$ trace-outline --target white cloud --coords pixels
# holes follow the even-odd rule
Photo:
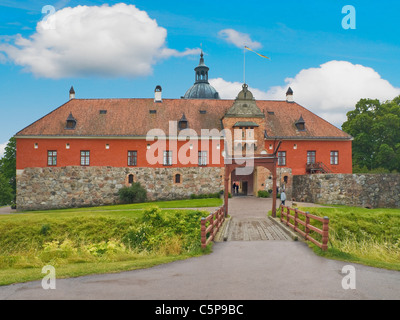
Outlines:
[[[8,143],[9,142],[4,142],[6,143],[1,143],[0,146],[0,157],[1,159],[4,155],[5,149]]]
[[[239,48],[244,48],[242,47],[247,46],[253,49],[257,49],[262,47],[261,43],[251,40],[250,36],[247,34],[239,32],[233,29],[223,29],[218,33],[220,37],[224,38],[224,40],[228,42],[233,44]]]
[[[400,94],[400,88],[393,87],[388,81],[383,79],[374,69],[345,61],[330,61],[323,64],[318,68],[305,69],[301,71],[293,78],[289,78],[285,79],[286,85],[273,87],[267,92],[270,99],[282,99],[285,95],[286,91],[289,86],[293,89],[295,101],[334,124],[340,125],[347,119],[346,114],[348,111],[353,110],[357,102],[362,98],[378,99],[382,101],[391,100],[395,97]]]
[[[172,56],[175,57],[182,57],[190,55],[200,55],[201,51],[201,49],[200,48],[192,49],[187,48],[185,51],[181,52],[178,51],[174,49],[165,48],[161,50],[160,55],[161,57],[165,57],[167,58]]]
[[[294,92],[294,100],[301,105],[325,119],[336,126],[340,127],[347,118],[346,113],[354,109],[355,105],[360,99],[365,98],[378,99],[382,101],[391,100],[400,94],[400,88],[393,87],[388,81],[383,79],[376,71],[371,68],[345,61],[328,61],[317,68],[303,69],[293,78],[289,78],[285,79],[285,85],[272,87],[267,91],[249,88],[252,92],[256,99],[277,100],[285,100],[288,87],[292,88]],[[210,82],[219,92],[222,97],[231,99],[237,96],[241,88],[241,84],[237,82],[229,82],[219,78],[210,80]]]
[[[58,10],[45,21],[40,21],[37,25],[36,32],[30,38],[24,38],[19,35],[15,38],[13,45],[7,44],[0,45],[0,50],[6,53],[9,59],[16,64],[24,67],[26,71],[31,72],[40,77],[55,78],[60,78],[80,76],[126,76],[130,77],[151,75],[153,65],[160,59],[173,56],[178,57],[196,53],[196,49],[188,49],[183,52],[166,48],[167,30],[157,25],[156,21],[150,18],[146,12],[138,9],[133,5],[121,3],[113,6],[80,6]]]
[[[235,99],[240,91],[242,90],[242,85],[244,84],[237,82],[230,82],[225,80],[221,78],[217,78],[213,79],[208,80],[212,86],[219,92],[221,98],[224,99]],[[267,93],[263,91],[249,86],[249,89],[252,93],[255,98],[255,99],[262,100],[266,100],[268,99],[268,95]]]

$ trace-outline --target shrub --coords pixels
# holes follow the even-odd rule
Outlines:
[[[40,232],[40,234],[44,236],[48,235],[48,234],[50,230],[50,226],[49,224],[46,224],[42,225]]]
[[[127,250],[125,246],[125,245],[118,240],[112,239],[108,240],[110,241],[103,241],[99,243],[90,244],[85,246],[84,247],[84,251],[85,250],[90,254],[97,257],[105,255],[109,255],[124,252],[128,251]]]
[[[218,191],[217,193],[201,194],[197,195],[195,194],[191,194],[190,198],[193,199],[201,199],[214,198],[218,198],[219,200],[220,196],[220,194]]]
[[[146,189],[143,188],[139,182],[137,182],[132,184],[132,186],[128,187],[124,187],[119,190],[118,192],[120,199],[123,203],[136,203],[145,202],[147,199],[147,193]]]
[[[271,195],[270,194],[268,191],[264,190],[259,190],[258,193],[258,197],[263,198],[267,198]]]
[[[44,243],[43,247],[43,251],[40,253],[40,257],[42,261],[51,262],[49,261],[54,261],[56,259],[66,259],[73,255],[77,253],[77,249],[75,248],[74,244],[71,240],[67,239],[65,239],[61,244],[61,242],[57,240],[52,240],[54,241]]]
[[[183,214],[178,211],[171,213],[167,213],[162,211],[157,207],[146,209],[141,219],[137,220],[138,224],[129,228],[128,232],[123,236],[122,241],[128,248],[133,249],[144,250],[150,252],[160,250],[164,252],[177,252],[181,250],[188,251],[195,250],[200,247],[200,225],[201,217],[205,214],[199,211],[192,212],[189,214]]]

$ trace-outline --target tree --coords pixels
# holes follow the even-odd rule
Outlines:
[[[391,171],[396,169],[397,165],[396,160],[396,156],[395,152],[392,147],[385,143],[380,146],[378,151],[376,155],[376,166],[378,167],[385,168]]]
[[[372,170],[381,169],[389,171],[400,171],[400,96],[392,100],[382,103],[375,99],[361,99],[356,105],[354,110],[347,113],[347,121],[343,124],[342,129],[354,137],[353,146],[353,164],[355,169],[366,168],[371,171]]]
[[[11,186],[7,180],[4,176],[0,175],[0,206],[6,205],[10,205],[13,201],[14,199],[14,194],[13,190]]]
[[[0,183],[7,185],[11,188],[12,194],[12,200],[15,200],[16,194],[16,140],[13,136],[9,141],[5,149],[4,156],[0,160],[0,179],[1,177]],[[4,186],[1,192],[7,192],[8,188]],[[9,202],[5,204],[11,204]]]

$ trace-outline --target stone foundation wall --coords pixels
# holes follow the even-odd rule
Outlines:
[[[281,192],[283,188],[284,189],[287,197],[289,200],[292,196],[292,190],[293,180],[292,169],[284,167],[278,167],[277,170],[277,185],[279,188],[279,192]],[[272,190],[273,186],[273,182],[271,174],[269,173],[268,177],[265,181],[265,190]],[[285,183],[285,175],[287,179]]]
[[[325,204],[335,204],[375,208],[400,208],[400,174],[317,174],[313,175],[293,176],[293,190],[292,197],[297,201],[301,201]]]
[[[103,167],[65,167],[61,168],[28,168],[24,170],[19,170],[17,176],[17,210],[37,210],[63,208],[106,205],[119,203],[118,190],[127,184],[127,177],[132,173],[135,182],[140,182],[147,190],[149,200],[167,200],[188,198],[191,194],[214,193],[223,189],[223,168],[202,167],[184,168],[125,168]],[[174,179],[176,174],[181,174],[181,182],[177,185]]]

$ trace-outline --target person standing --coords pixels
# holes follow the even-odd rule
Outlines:
[[[285,205],[286,197],[285,190],[282,190],[280,197],[281,201],[281,205]]]

